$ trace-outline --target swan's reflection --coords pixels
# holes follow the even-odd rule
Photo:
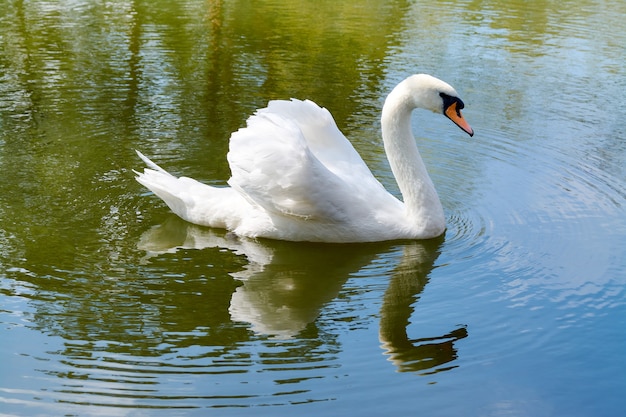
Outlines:
[[[279,338],[288,338],[296,335],[317,318],[322,307],[336,297],[350,274],[368,264],[382,250],[388,250],[389,245],[336,245],[269,241],[260,242],[241,238],[223,231],[195,226],[172,216],[166,222],[149,230],[142,236],[138,246],[147,253],[144,260],[162,253],[171,252],[181,249],[223,248],[247,257],[248,263],[243,270],[229,274],[242,282],[232,295],[229,310],[232,320],[250,323],[255,332]]]
[[[145,232],[138,245],[146,254],[145,260],[157,255],[182,249],[223,248],[246,256],[249,262],[243,270],[230,274],[243,283],[232,294],[229,311],[233,320],[250,323],[255,332],[279,338],[292,338],[315,321],[324,305],[337,297],[348,278],[382,255],[397,253],[398,243],[388,243],[349,245],[336,245],[267,241],[260,242],[239,238],[229,233],[195,226],[171,216],[166,222]],[[455,341],[467,336],[466,328],[461,327],[442,336],[411,339],[407,336],[406,329],[413,310],[412,306],[425,286],[443,239],[424,242],[402,243],[403,251],[384,296],[380,322],[380,338],[386,353],[401,371],[421,371],[438,367],[454,360],[456,356]]]
[[[415,242],[405,245],[402,257],[394,272],[384,296],[381,312],[379,336],[386,353],[401,372],[420,372],[436,368],[435,372],[451,368],[441,366],[454,360],[457,356],[454,344],[457,340],[467,337],[467,329],[462,326],[442,336],[410,339],[406,330],[413,311],[413,306],[428,281],[428,276],[439,253],[440,242],[429,241],[427,242]]]

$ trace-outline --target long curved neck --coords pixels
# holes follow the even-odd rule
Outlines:
[[[381,121],[384,146],[391,168],[400,189],[405,205],[408,219],[419,227],[425,230],[436,228],[443,229],[445,222],[443,210],[436,191],[427,171],[419,152],[411,128],[411,115],[416,106],[414,98],[406,91],[402,89],[400,85],[390,93],[383,108]]]

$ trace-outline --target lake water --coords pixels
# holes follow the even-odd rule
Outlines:
[[[524,1],[258,1],[0,1],[0,415],[229,416],[616,416],[626,413],[626,28],[626,3],[620,0]],[[398,193],[381,145],[379,116],[384,97],[399,80],[414,72],[428,72],[454,85],[467,105],[463,112],[477,134],[471,139],[443,117],[423,112],[415,115],[414,128],[420,149],[442,200],[449,226],[445,236],[434,241],[335,245],[240,240],[221,231],[195,227],[175,218],[161,201],[136,183],[131,169],[143,167],[133,151],[137,148],[170,171],[220,186],[230,177],[226,156],[229,134],[271,98],[309,98],[330,109],[338,124],[385,186]]]

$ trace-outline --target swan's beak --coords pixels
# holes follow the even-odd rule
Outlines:
[[[468,123],[463,117],[459,108],[457,108],[459,102],[453,102],[445,109],[444,114],[452,121],[463,130],[470,135],[470,138],[474,134],[473,130]]]

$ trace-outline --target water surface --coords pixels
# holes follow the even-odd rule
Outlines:
[[[288,2],[138,1],[0,2],[0,252],[0,415],[311,415],[616,416],[625,411],[626,333],[626,109],[622,104],[626,83],[626,6],[617,0],[591,1]],[[447,214],[448,230],[440,240],[359,245],[332,245],[240,240],[222,231],[191,226],[172,215],[164,204],[134,181],[131,169],[142,167],[133,150],[137,148],[171,171],[220,186],[228,179],[227,139],[254,110],[277,98],[309,98],[330,109],[338,124],[385,186],[397,193],[379,138],[380,106],[395,83],[414,72],[428,72],[454,84],[466,104],[464,114],[477,133],[471,140],[442,116],[416,113],[413,130]]]

